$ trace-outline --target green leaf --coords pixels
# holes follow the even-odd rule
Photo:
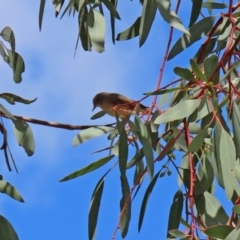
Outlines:
[[[104,51],[105,34],[106,28],[106,24],[105,19],[102,15],[102,14],[92,8],[90,8],[90,12],[89,10],[87,21],[88,31],[91,41],[93,47],[96,51],[100,53]]]
[[[199,99],[194,99],[196,100],[184,100],[180,102],[172,107],[168,109],[163,113],[159,116],[158,116],[154,122],[156,124],[166,123],[168,122],[177,120],[182,119],[189,116],[199,105],[200,101]]]
[[[13,120],[14,118],[14,117],[4,106],[0,104],[0,111],[6,116],[10,119]]]
[[[157,180],[161,171],[158,171],[158,172],[152,179],[150,183],[147,188],[145,193],[143,199],[141,206],[139,217],[138,226],[138,231],[142,230],[141,229],[142,224],[146,208],[148,200],[151,194]]]
[[[134,23],[129,28],[118,34],[116,40],[120,41],[125,40],[131,39],[139,35],[139,31],[140,27],[141,17],[138,17]]]
[[[145,156],[147,165],[147,170],[150,178],[151,180],[154,174],[154,160],[152,146],[151,142],[151,138],[148,132],[147,128],[143,123],[138,116],[135,116],[135,124],[137,128],[137,133],[140,141],[143,147],[143,151]]]
[[[118,19],[121,20],[119,15],[116,9],[112,3],[108,0],[101,0],[99,1],[104,3],[104,4],[108,9],[113,16]]]
[[[35,148],[35,144],[34,137],[32,131],[30,127],[26,122],[19,120],[13,120],[14,126],[14,133],[16,138],[19,145],[23,147],[28,156],[32,156],[34,154]]]
[[[192,0],[192,5],[191,14],[189,26],[190,27],[195,23],[199,16],[201,10],[202,4],[202,0],[194,0],[193,2]]]
[[[104,111],[100,111],[98,112],[91,117],[90,119],[93,120],[100,118],[105,115],[106,115],[106,112]]]
[[[203,232],[208,236],[221,239],[225,239],[234,228],[232,226],[226,225],[216,225],[218,226],[213,226],[208,228]]]
[[[193,139],[189,145],[188,149],[190,153],[191,152],[197,152],[199,150],[203,143],[208,131],[208,127],[206,127],[202,129]]]
[[[214,173],[212,165],[208,159],[205,159],[203,156],[203,159],[199,162],[198,171],[198,177],[199,181],[196,181],[194,191],[194,196],[198,197],[206,191],[208,191],[212,186],[214,178]]]
[[[126,167],[128,156],[128,140],[126,132],[124,128],[124,126],[121,130],[119,140],[119,166],[121,175],[125,175],[126,171]]]
[[[134,166],[140,161],[141,161],[144,156],[143,148],[142,148],[138,151],[136,151],[136,153],[131,160],[127,163],[127,167],[126,168],[128,169]]]
[[[237,214],[239,215],[240,213],[240,204],[236,204],[238,205],[233,206],[232,211]]]
[[[180,231],[176,229],[172,230],[170,230],[169,233],[170,235],[175,237],[178,238],[182,238],[180,239],[184,238],[188,237],[186,236],[189,236]],[[170,238],[171,240],[171,237]]]
[[[143,3],[142,15],[140,24],[139,35],[139,43],[140,47],[143,45],[147,38],[151,28],[153,22],[155,18],[157,7],[156,1],[154,0],[144,0]]]
[[[42,21],[44,12],[45,4],[46,0],[40,0],[39,16],[39,29],[41,32],[42,25]]]
[[[25,66],[23,58],[16,52],[15,51],[14,56],[12,51],[8,49],[7,51],[8,51],[10,63],[13,70],[13,78],[16,83],[20,83],[22,80],[22,74],[25,70]]]
[[[15,102],[21,102],[19,103],[29,104],[34,102],[38,99],[36,98],[32,100],[30,100],[24,99],[14,94],[10,93],[2,93],[1,95],[0,93],[0,98],[2,98],[6,100],[7,102],[11,104],[15,104]]]
[[[233,63],[231,67],[221,79],[220,82],[221,82],[227,78],[231,73],[232,71],[237,69],[240,65],[240,61],[237,61]]]
[[[15,38],[14,33],[10,27],[4,27],[4,28],[1,32],[0,34],[4,40],[10,43],[11,49],[13,53],[14,56],[15,52]]]
[[[224,240],[228,240],[239,239],[240,237],[240,228],[239,227],[235,227],[237,228],[234,228]]]
[[[240,155],[240,133],[239,135],[240,131],[240,112],[238,107],[234,101],[233,103],[233,109],[231,113],[232,115],[233,132],[234,139],[233,137],[233,139],[236,151],[236,157],[239,157]]]
[[[201,79],[205,81],[207,80],[206,76],[205,75],[202,71],[201,67],[197,64],[198,63],[194,61],[196,60],[190,59],[190,61],[191,67],[197,78]]]
[[[180,189],[176,192],[176,193],[173,199],[173,202],[171,206],[170,211],[168,223],[168,237],[170,237],[169,231],[174,229],[178,229],[180,223],[183,206],[183,195]]]
[[[219,83],[219,79],[220,75],[219,68],[217,72],[215,72],[217,67],[218,67],[218,57],[215,55],[211,55],[211,56],[205,59],[204,62],[204,71],[208,81],[209,79],[210,81],[210,77],[211,78],[213,73],[214,73],[214,75],[212,79],[211,79],[211,83],[212,82],[215,84]]]
[[[202,4],[202,8],[207,8],[211,10],[214,9],[221,9],[228,8],[229,5],[227,4],[222,3],[210,2],[203,2]]]
[[[105,134],[110,132],[114,130],[116,128],[104,126],[95,126],[97,127],[92,127],[82,131],[75,136],[72,143],[74,147],[95,137],[97,137]]]
[[[95,239],[96,229],[98,216],[101,200],[103,190],[104,186],[105,174],[99,181],[96,186],[92,195],[90,207],[88,218],[88,232],[89,240],[91,240]]]
[[[126,175],[121,175],[120,179],[121,179],[122,197],[120,201],[121,216],[120,223],[121,233],[123,239],[127,234],[130,220],[131,220],[131,201],[130,190]]]
[[[14,199],[20,202],[24,202],[24,201],[17,189],[13,187],[10,183],[6,182],[7,181],[0,180],[0,192],[5,193]]]
[[[202,64],[203,60],[210,54],[212,53],[215,46],[216,42],[219,43],[219,41],[217,41],[217,38],[211,38],[208,43],[207,46],[203,43],[202,44],[193,58],[196,62],[197,60],[199,64]],[[201,59],[200,57],[201,55]]]
[[[170,10],[171,5],[170,0],[156,0],[158,9],[161,15],[166,22],[171,26],[183,32],[188,35],[190,35],[190,34],[185,28],[182,23],[180,19],[176,14],[176,13]]]
[[[218,144],[217,149],[215,150],[219,151],[219,155],[216,157],[219,157],[222,170],[222,174],[224,185],[225,191],[228,199],[230,200],[232,197],[234,190],[234,180],[235,182],[234,173],[234,168],[236,160],[236,153],[234,145],[232,139],[228,133],[217,123],[216,122],[215,130],[215,134],[217,138],[215,143]]]
[[[188,69],[187,68],[175,67],[174,69],[174,73],[182,78],[190,81],[194,81],[195,83],[195,79],[191,71]]]
[[[175,88],[165,89],[155,91],[153,92],[144,93],[144,95],[160,95],[168,93],[174,92],[181,89],[182,88],[177,88],[179,87]]]
[[[196,201],[200,214],[204,214],[204,213],[208,214],[211,218],[215,219],[218,224],[227,224],[229,218],[227,214],[221,204],[218,200],[218,199],[213,196],[213,195],[206,191],[201,197],[196,198]]]
[[[115,155],[112,155],[102,158],[99,160],[86,166],[87,167],[81,168],[81,169],[70,174],[60,180],[59,182],[67,181],[81,176],[91,172],[101,167],[110,161],[114,156]]]
[[[190,35],[185,33],[184,33],[182,37],[179,38],[172,48],[168,56],[168,60],[169,60],[173,58],[185,49],[190,46],[197,41],[208,34],[208,33],[212,28],[215,21],[215,17],[210,16],[212,17],[207,17],[202,19],[198,22],[193,25],[189,28]]]
[[[18,236],[16,232],[10,222],[4,217],[0,215],[0,239],[3,240],[19,240]]]

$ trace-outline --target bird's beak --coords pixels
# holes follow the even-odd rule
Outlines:
[[[92,110],[93,112],[96,107],[97,106],[95,106],[94,105]]]

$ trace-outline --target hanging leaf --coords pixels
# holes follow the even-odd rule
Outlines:
[[[224,3],[209,2],[203,2],[202,4],[202,8],[206,8],[211,10],[214,9],[221,9],[228,8],[229,5]]]
[[[102,158],[95,162],[90,164],[83,168],[68,175],[60,180],[59,182],[67,181],[81,176],[91,172],[101,167],[110,161],[114,156],[115,155],[112,155]]]
[[[184,32],[183,36],[179,38],[170,51],[169,55],[168,56],[168,60],[172,59],[173,58],[180,53],[185,49],[190,46],[197,41],[208,34],[208,33],[212,28],[215,21],[215,17],[206,17],[201,20],[190,27],[189,30],[190,35],[185,33]]]
[[[178,190],[174,196],[172,205],[171,205],[169,217],[168,224],[168,237],[170,237],[169,231],[174,229],[178,229],[180,222],[183,206],[183,195],[181,191],[182,190]]]
[[[143,2],[143,6],[141,19],[139,33],[139,45],[140,47],[143,45],[147,38],[151,28],[153,22],[155,18],[157,7],[156,1],[154,0],[144,0]]]
[[[104,3],[104,4],[108,9],[111,14],[112,15],[116,18],[120,20],[121,20],[119,14],[116,9],[114,5],[108,0],[101,0],[99,1]]]
[[[134,22],[132,26],[129,27],[129,28],[118,34],[116,40],[120,41],[124,40],[128,40],[133,38],[139,35],[139,31],[140,27],[141,17],[138,17],[135,22]]]
[[[87,21],[88,31],[91,41],[93,47],[96,51],[100,53],[104,51],[105,36],[106,26],[105,18],[103,17],[101,13],[92,8],[90,8],[90,12],[89,10]]]
[[[95,238],[98,215],[101,201],[101,199],[104,186],[105,174],[99,181],[96,186],[93,192],[91,200],[90,208],[88,218],[88,232],[89,240],[94,240]]]
[[[10,27],[4,27],[4,28],[1,32],[0,34],[4,40],[10,43],[11,49],[14,56],[15,53],[15,38],[14,33]]]
[[[10,222],[4,217],[0,215],[0,239],[3,240],[19,240],[18,236],[16,232]]]
[[[158,9],[161,15],[166,22],[171,26],[183,32],[188,35],[190,35],[190,33],[185,28],[182,23],[180,19],[176,14],[176,13],[170,10],[171,5],[170,0],[156,0]]]
[[[145,193],[143,199],[141,206],[139,217],[138,226],[138,231],[142,230],[141,229],[142,224],[146,208],[148,200],[151,194],[156,182],[159,178],[159,175],[161,171],[158,171],[158,172],[152,179],[150,183],[147,188]]]
[[[233,129],[233,134],[234,138],[233,139],[236,151],[236,157],[237,159],[240,155],[240,133],[239,135],[240,129],[240,112],[238,107],[234,101],[233,103],[232,119]]]
[[[215,159],[216,158],[220,160],[218,163],[219,164],[218,169],[219,167],[221,168],[223,181],[226,194],[228,199],[231,199],[234,189],[234,181],[235,183],[234,174],[234,168],[236,160],[236,153],[234,145],[232,139],[226,131],[217,123],[215,127],[215,135],[214,133],[215,139],[216,139],[214,143],[215,152],[216,154],[217,151],[217,155],[215,154]]]
[[[154,174],[154,160],[152,147],[151,138],[148,132],[146,125],[143,124],[143,123],[138,116],[135,116],[135,123],[137,127],[137,133],[140,141],[143,147],[143,151],[146,159],[147,165],[147,170],[150,178],[151,180]]]
[[[201,9],[202,5],[202,1],[204,0],[194,0],[193,2],[192,0],[192,5],[191,14],[189,26],[190,27],[195,23],[199,16]]]
[[[19,145],[23,147],[28,156],[32,156],[34,154],[35,148],[35,143],[32,131],[30,127],[26,122],[19,120],[13,120],[14,126],[14,133],[16,138]]]
[[[126,132],[124,128],[124,126],[121,130],[119,140],[119,166],[121,175],[125,175],[126,170],[126,166],[128,157],[128,140]]]
[[[44,12],[45,4],[46,0],[40,0],[39,16],[39,29],[41,32],[42,25],[42,21]]]
[[[130,190],[128,182],[126,175],[121,175],[120,179],[121,179],[122,197],[120,201],[120,205],[121,213],[120,217],[121,217],[120,221],[120,225],[122,238],[124,238],[127,234],[129,226],[129,223],[131,219],[131,205]]]
[[[189,145],[188,149],[190,153],[191,152],[197,152],[199,150],[203,143],[208,131],[208,127],[206,127],[202,129],[193,139]]]

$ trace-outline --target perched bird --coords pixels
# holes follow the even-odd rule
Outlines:
[[[117,93],[113,93],[101,92],[96,95],[93,99],[93,110],[97,107],[99,107],[108,114],[115,117],[117,115],[114,113],[118,112],[117,113],[120,118],[124,118],[129,116],[130,115],[135,113],[134,109],[138,103],[139,102],[137,102]],[[139,103],[140,107],[140,108],[139,112],[144,113],[147,111],[148,107],[145,106]]]

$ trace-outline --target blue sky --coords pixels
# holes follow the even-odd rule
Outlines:
[[[5,0],[0,2],[0,29],[9,26],[14,30],[16,41],[16,50],[23,56],[26,67],[22,83],[18,84],[13,83],[11,70],[5,62],[0,61],[1,81],[1,92],[11,92],[28,99],[39,97],[37,101],[30,105],[17,104],[13,106],[1,101],[13,114],[51,121],[73,124],[105,124],[113,122],[113,118],[106,116],[95,121],[90,120],[92,114],[92,99],[95,94],[102,91],[118,92],[137,100],[141,98],[143,93],[154,90],[157,80],[161,63],[165,49],[169,28],[166,23],[162,21],[158,12],[153,28],[147,41],[141,49],[138,48],[138,38],[130,41],[118,42],[114,46],[111,42],[109,21],[107,24],[106,51],[101,54],[94,52],[85,52],[79,47],[74,60],[74,51],[78,29],[76,18],[65,16],[62,20],[54,18],[54,11],[51,1],[47,1],[44,14],[42,32],[38,28],[38,15],[39,3],[24,1]],[[54,239],[63,240],[88,239],[87,230],[88,211],[92,193],[97,182],[108,169],[115,163],[116,158],[101,169],[77,179],[62,183],[57,182],[63,177],[107,155],[109,153],[94,154],[90,153],[109,145],[105,135],[74,148],[72,146],[72,139],[79,132],[50,128],[31,124],[36,143],[36,153],[31,157],[27,157],[23,149],[18,146],[14,137],[11,122],[3,120],[8,128],[9,142],[19,173],[8,172],[3,157],[1,163],[1,173],[5,179],[18,189],[26,203],[20,203],[2,194],[0,200],[0,213],[12,223],[21,240],[43,240]],[[159,179],[150,198],[140,234],[137,232],[138,214],[145,189],[150,182],[147,178],[133,204],[132,220],[126,240],[165,239],[166,233],[168,214],[174,193],[178,190],[177,176],[173,169],[173,176]],[[119,171],[116,167],[107,177],[103,194],[99,216],[96,239],[110,239],[118,223],[119,209],[119,201],[121,197],[121,188],[119,178]],[[127,28],[140,14],[140,6],[138,1],[119,3],[119,12],[123,21],[117,21],[117,33]],[[181,56],[169,62],[166,67],[163,80],[163,86],[175,78],[172,68],[180,62],[182,67],[188,66],[188,62]],[[144,101],[144,105],[150,105],[153,99],[149,98]],[[129,171],[130,186],[132,186],[132,171]],[[163,162],[155,164],[158,170]],[[176,31],[174,36],[180,36],[180,32]],[[116,239],[121,239],[119,230]],[[184,19],[186,27],[189,19]],[[180,164],[180,158],[175,161]]]

